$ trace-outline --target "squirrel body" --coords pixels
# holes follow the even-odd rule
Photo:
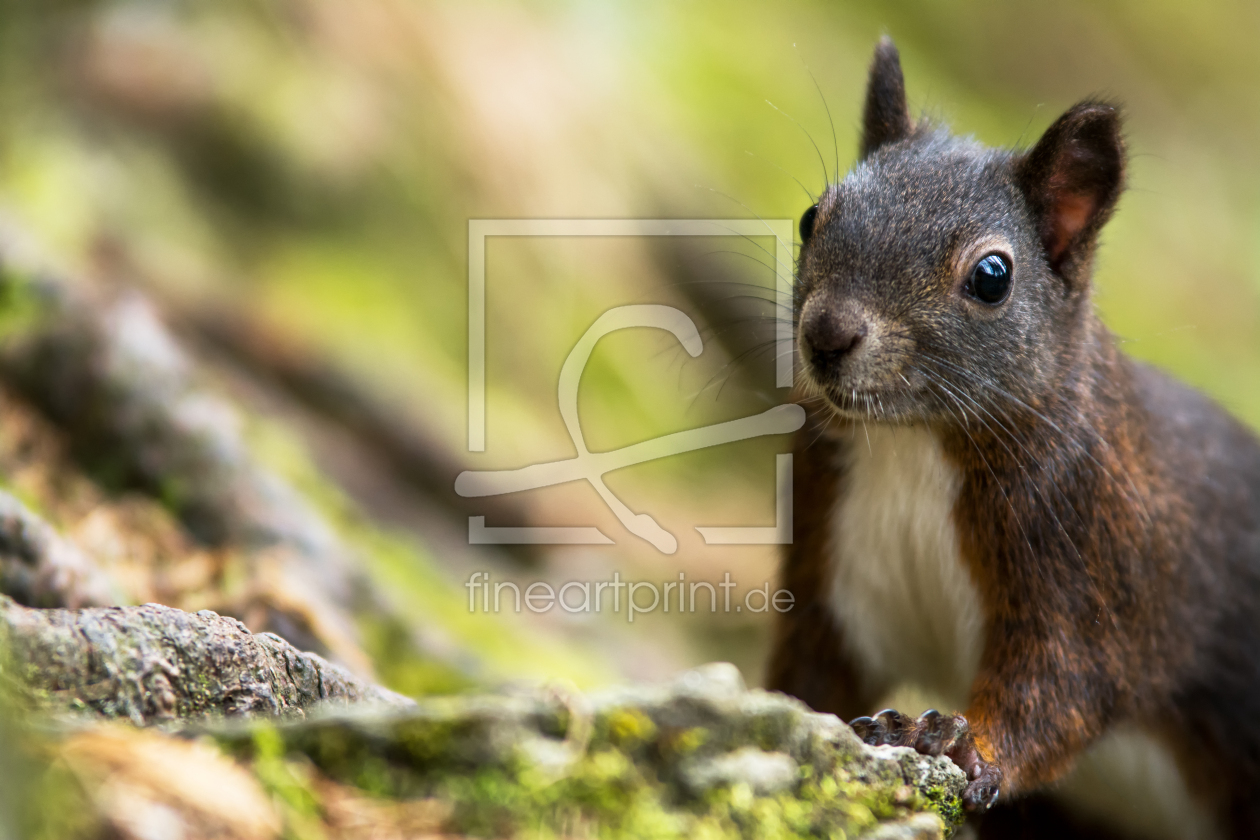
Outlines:
[[[831,518],[828,610],[862,683],[861,694],[875,699],[867,712],[891,703],[901,687],[910,685],[939,708],[965,709],[984,643],[982,596],[963,558],[953,510],[962,481],[958,468],[949,460],[938,437],[925,426],[868,425],[828,431],[837,474]],[[1053,794],[1072,811],[1140,837],[1173,840],[1219,837],[1210,815],[1196,796],[1165,737],[1133,720],[1116,724],[1080,757]]]
[[[795,313],[800,365],[798,396],[810,415],[794,449],[794,539],[784,559],[781,584],[796,596],[793,610],[779,616],[767,684],[850,720],[868,743],[901,745],[951,757],[970,778],[963,804],[980,815],[979,836],[1260,837],[1260,468],[1260,443],[1250,431],[1203,395],[1124,355],[1091,306],[1091,273],[1096,240],[1123,188],[1125,152],[1116,108],[1088,100],[1067,111],[1029,151],[994,150],[909,117],[897,52],[886,39],[877,49],[868,86],[859,164],[802,216]],[[917,685],[945,707],[916,718],[875,705],[904,684]]]
[[[849,436],[836,441],[837,499],[832,517],[829,607],[854,659],[860,661],[867,693],[882,695],[899,682],[909,681],[931,690],[947,707],[964,708],[978,667],[983,638],[981,595],[964,563],[953,512],[961,482],[958,469],[947,458],[938,437],[926,426],[900,427],[873,424],[866,428],[850,428]]]

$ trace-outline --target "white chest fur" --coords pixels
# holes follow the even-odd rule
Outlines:
[[[946,459],[936,435],[925,427],[896,427],[873,425],[858,430],[848,444],[838,504],[833,515],[833,556],[831,606],[853,656],[877,685],[890,687],[907,682],[964,709],[982,650],[984,619],[979,593],[960,554],[953,510],[960,483],[956,470]]]
[[[953,513],[961,478],[945,457],[937,437],[926,428],[870,425],[847,442],[838,501],[832,520],[832,587],[830,603],[851,655],[876,688],[890,693],[907,684],[918,690],[908,696],[924,698],[945,711],[965,711],[983,646],[984,618],[981,598],[961,555]],[[1057,786],[1057,795],[1074,810],[1144,838],[1209,838],[1217,836],[1202,806],[1192,798],[1167,747],[1132,724],[1111,732],[1082,757],[1074,771]],[[902,708],[916,715],[921,709]]]

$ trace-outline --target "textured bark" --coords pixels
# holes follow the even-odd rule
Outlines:
[[[35,697],[54,707],[88,710],[104,717],[126,717],[139,724],[178,719],[253,716],[301,717],[315,705],[366,702],[398,707],[414,705],[409,699],[362,680],[313,654],[300,652],[287,642],[271,633],[253,634],[239,621],[208,611],[192,614],[159,605],[72,610],[26,608],[0,595],[0,648],[9,650],[9,668]]]

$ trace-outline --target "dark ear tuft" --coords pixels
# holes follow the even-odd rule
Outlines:
[[[889,37],[884,36],[876,47],[870,68],[864,110],[860,157],[864,159],[882,145],[902,139],[910,134],[913,128],[907,105],[904,81],[897,49]]]
[[[1090,255],[1098,232],[1109,217],[1122,191],[1126,158],[1120,116],[1116,107],[1103,102],[1085,101],[1068,110],[1045,133],[1034,148],[1018,161],[1016,173],[1017,181],[1033,212],[1050,265],[1057,272],[1070,273]]]

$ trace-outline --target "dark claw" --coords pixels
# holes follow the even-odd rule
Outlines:
[[[876,719],[882,726],[884,739],[881,744],[901,746],[907,746],[913,742],[916,722],[913,718],[891,709],[884,709],[876,715]]]
[[[916,751],[923,755],[937,756],[943,753],[954,732],[953,718],[944,716],[936,710],[932,709],[925,712],[918,720],[918,735],[913,745]]]
[[[849,724],[861,740],[870,745],[875,745],[875,741],[871,740],[876,730],[876,722],[873,718],[866,716],[853,719]]]

